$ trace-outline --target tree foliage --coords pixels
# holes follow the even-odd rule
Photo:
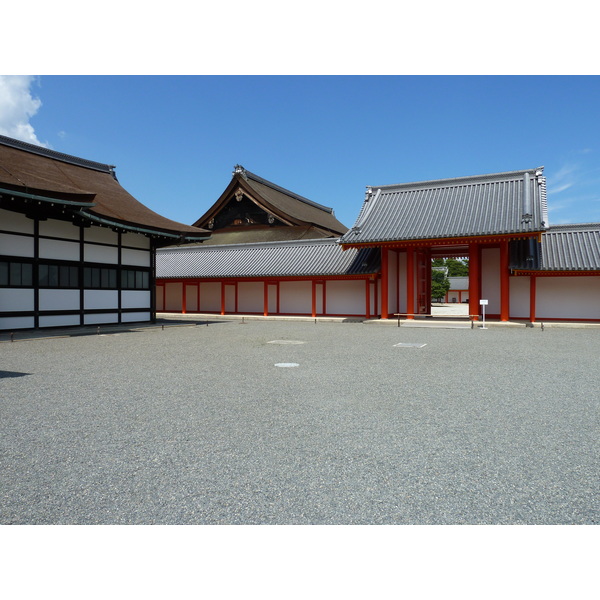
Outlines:
[[[431,294],[432,298],[440,301],[443,299],[450,288],[450,283],[448,279],[443,271],[432,271]]]
[[[468,259],[463,260],[465,261],[449,258],[445,260],[445,265],[448,269],[448,277],[457,277],[468,276],[469,272],[469,263]]]

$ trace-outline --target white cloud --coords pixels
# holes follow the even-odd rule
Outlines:
[[[30,120],[37,112],[42,104],[39,98],[33,97],[31,90],[35,78],[31,76],[22,76],[14,75],[6,76],[0,75],[0,134],[44,147],[48,145],[39,141]]]

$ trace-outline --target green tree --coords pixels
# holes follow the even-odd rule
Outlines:
[[[431,294],[432,298],[438,301],[442,301],[450,288],[450,283],[444,272],[435,270],[432,273]]]
[[[445,265],[448,269],[448,277],[459,277],[468,276],[469,272],[469,267],[468,260],[463,261],[451,258],[445,259]]]

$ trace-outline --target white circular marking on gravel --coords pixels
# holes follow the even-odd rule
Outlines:
[[[300,365],[297,363],[277,363],[273,366],[280,367],[297,367]]]

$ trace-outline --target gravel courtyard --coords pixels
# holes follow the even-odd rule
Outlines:
[[[600,524],[600,329],[540,328],[440,329],[342,323],[274,321],[227,321],[106,334],[0,343],[0,524]]]

